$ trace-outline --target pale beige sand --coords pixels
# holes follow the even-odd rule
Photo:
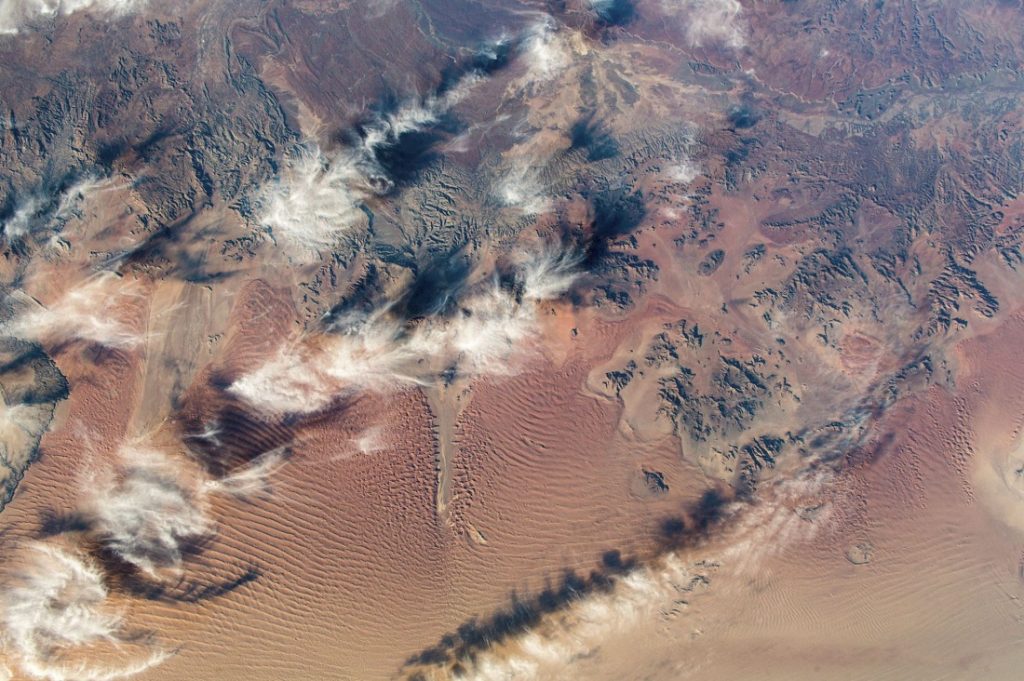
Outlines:
[[[214,286],[161,280],[125,310],[129,325],[146,343],[132,350],[102,350],[74,341],[56,355],[73,388],[5,518],[4,548],[31,541],[46,513],[71,514],[80,507],[87,473],[114,459],[117,443],[146,441],[191,465],[178,439],[184,438],[213,476],[236,471],[257,455],[285,446],[291,453],[266,490],[246,499],[216,497],[209,512],[216,531],[200,553],[184,561],[181,583],[165,582],[171,596],[194,595],[249,574],[256,578],[220,595],[166,602],[114,596],[133,625],[156,631],[154,646],[175,654],[139,678],[175,681],[383,680],[399,677],[407,660],[467,624],[558,584],[569,569],[585,576],[610,555],[641,559],[639,571],[617,591],[585,596],[522,641],[511,640],[484,654],[498,678],[587,679],[1010,679],[1021,656],[1021,484],[1024,375],[1013,360],[1024,329],[1014,320],[963,346],[954,393],[938,387],[892,411],[877,428],[878,458],[832,479],[785,483],[803,464],[796,456],[765,474],[765,497],[698,549],[657,556],[660,521],[676,515],[710,486],[735,475],[708,451],[675,438],[671,421],[658,415],[658,371],[649,369],[618,396],[605,383],[607,373],[640,356],[664,326],[685,319],[723,340],[686,352],[686,363],[717,361],[719,355],[763,355],[795,388],[762,409],[757,427],[779,432],[829,420],[904,361],[891,328],[850,319],[835,349],[821,346],[818,326],[783,318],[772,321],[788,339],[783,353],[750,302],[759,289],[786,277],[811,236],[798,230],[765,234],[761,221],[819,211],[831,197],[771,195],[766,187],[735,196],[714,188],[708,200],[730,227],[712,245],[725,251],[724,265],[710,276],[693,276],[708,248],[678,248],[673,241],[690,227],[677,210],[689,200],[679,195],[654,206],[636,237],[636,256],[656,260],[660,272],[632,311],[572,311],[564,304],[544,305],[536,346],[510,374],[345,398],[320,414],[303,418],[262,417],[224,395],[223,387],[273,356],[311,313],[288,268],[269,260]],[[97,208],[66,232],[71,242],[95,242],[111,253],[132,244],[130,215]],[[81,247],[29,272],[26,289],[48,305],[77,280],[56,276],[57,266],[84,273],[90,265]],[[531,122],[559,130],[575,113],[578,90],[564,87],[553,101],[530,109]],[[672,117],[706,115],[708,94],[681,92],[677,84],[659,83],[667,97],[643,97],[643,103],[683,101]],[[595,65],[595,77],[606,87],[615,67],[635,60],[614,46]],[[775,245],[774,256],[743,273],[742,253],[765,240]],[[983,277],[1003,299],[1017,282],[986,270]],[[650,195],[673,192],[656,172],[640,183]],[[304,79],[302,63],[275,74],[283,83]],[[132,206],[131,191],[119,185],[109,205]],[[588,206],[565,206],[567,219],[587,223]],[[298,112],[314,135],[323,111]],[[668,490],[654,492],[644,472],[658,473]],[[859,220],[878,224],[869,205]],[[555,148],[566,140],[536,137]],[[589,49],[577,36],[571,49]],[[526,159],[538,150],[515,149]]]
[[[293,458],[274,480],[270,497],[248,506],[229,505],[222,509],[220,535],[206,557],[223,565],[257,565],[261,578],[239,591],[204,605],[182,623],[160,622],[160,629],[178,631],[185,648],[146,678],[178,678],[202,659],[204,678],[308,679],[313,672],[331,679],[391,679],[407,658],[475,615],[483,616],[508,604],[512,593],[529,595],[560,579],[565,569],[592,570],[606,551],[648,552],[658,526],[651,519],[675,510],[699,476],[677,459],[674,441],[635,444],[616,437],[611,407],[577,391],[588,363],[575,361],[559,368],[544,364],[509,379],[495,379],[473,388],[455,427],[450,524],[435,515],[434,419],[423,396],[411,391],[385,398],[362,397],[336,418],[329,417],[299,433]],[[664,471],[671,492],[652,501],[635,493],[633,482],[645,465]],[[552,427],[566,412],[573,414],[578,430]]]
[[[275,442],[291,442],[293,455],[266,492],[248,501],[221,499],[214,507],[218,535],[202,554],[186,563],[186,577],[201,584],[222,584],[253,568],[258,578],[233,592],[198,603],[129,602],[132,623],[153,628],[175,655],[142,679],[393,679],[404,661],[468,619],[508,605],[511,594],[530,595],[558,581],[564,569],[590,570],[613,548],[626,557],[651,555],[659,518],[672,514],[708,485],[694,462],[679,458],[677,441],[668,436],[638,438],[618,422],[616,404],[581,389],[590,371],[633,334],[636,323],[566,318],[547,329],[557,351],[536,359],[516,376],[491,378],[454,391],[450,501],[446,517],[436,514],[436,418],[425,395],[415,389],[385,396],[365,395],[334,411],[294,425],[265,423],[228,449],[228,466]],[[755,678],[1013,678],[1024,613],[1020,611],[1022,542],[1015,526],[1020,491],[1006,482],[1019,448],[1024,378],[1011,364],[1022,324],[1016,319],[963,346],[955,393],[937,388],[894,409],[878,429],[897,436],[879,445],[877,457],[795,500],[783,495],[775,508],[772,493],[748,514],[755,520],[678,559],[713,562],[693,571],[711,583],[683,593],[674,585],[640,608],[640,617],[619,628],[614,610],[598,630],[586,630],[588,656],[541,678]],[[90,437],[113,443],[140,434],[126,416],[156,369],[129,352],[104,352],[97,360],[110,384],[98,385],[92,368],[78,368],[74,346],[57,358],[75,387],[7,516],[26,538],[44,511],[72,512],[81,493],[82,472],[109,453],[89,448]],[[273,352],[294,313],[286,297],[265,283],[252,282],[240,291],[226,338],[214,345],[212,370],[232,373]],[[662,472],[671,491],[651,497],[635,482],[645,468]],[[980,504],[972,491],[993,483],[985,465],[999,471],[1003,492]],[[200,346],[194,333],[169,329],[163,344],[186,349]],[[221,403],[198,394],[194,425]],[[159,411],[133,410],[139,424],[156,424]],[[202,292],[166,291],[168,305]],[[858,344],[852,362],[871,354]],[[824,512],[798,516],[824,502]],[[680,311],[655,307],[666,318]]]
[[[75,363],[75,346],[57,357],[74,388],[52,433],[45,438],[43,459],[31,469],[6,517],[22,536],[11,541],[28,540],[45,512],[70,514],[80,507],[85,473],[116,458],[107,444],[144,439],[177,455],[176,436],[192,437],[206,427],[224,442],[213,467],[236,467],[257,452],[287,443],[293,454],[266,491],[247,501],[222,497],[212,507],[216,536],[200,555],[186,560],[177,594],[191,581],[201,587],[227,583],[252,569],[258,578],[232,592],[196,603],[126,602],[131,623],[157,632],[156,644],[176,654],[143,677],[157,679],[391,679],[406,660],[464,622],[506,606],[513,594],[530,595],[561,579],[565,569],[586,572],[599,565],[605,552],[649,554],[658,529],[656,518],[670,514],[705,484],[695,467],[680,460],[672,437],[639,442],[616,431],[616,405],[579,390],[590,366],[619,341],[630,325],[556,314],[542,324],[551,342],[516,375],[480,380],[456,395],[459,406],[452,428],[450,513],[444,518],[435,513],[437,418],[423,392],[413,389],[386,395],[365,394],[334,410],[292,425],[237,415],[223,422],[225,402],[206,386],[213,376],[231,376],[270,356],[291,331],[294,309],[283,292],[258,279],[241,287],[226,316],[224,301],[200,286],[163,286],[153,293],[154,308],[138,311],[152,333],[152,357],[176,356],[175,363],[147,362],[145,353],[102,351],[97,367]],[[168,395],[154,388],[195,384],[176,397],[188,406],[174,421],[167,421]],[[655,496],[641,483],[645,468],[662,472],[670,491]],[[205,338],[199,330],[225,328],[224,338]],[[558,427],[571,414],[573,429]]]
[[[679,554],[684,563],[712,560],[708,589],[687,590],[663,565],[645,574],[657,586],[644,601],[639,618],[622,617],[595,635],[582,606],[540,646],[513,646],[493,655],[493,669],[513,670],[507,678],[774,680],[1017,679],[1024,656],[1024,537],[1019,523],[1022,501],[1013,476],[1024,412],[1024,374],[1013,360],[1024,329],[1019,315],[957,350],[962,363],[955,390],[936,387],[893,408],[878,426],[879,438],[864,452],[870,455],[844,473],[792,495],[783,488],[766,492],[758,504],[741,512],[746,519],[700,549]],[[569,663],[549,664],[561,647],[581,655]],[[514,670],[540,663],[539,671],[518,675]]]

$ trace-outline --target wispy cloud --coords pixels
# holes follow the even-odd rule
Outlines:
[[[79,554],[53,545],[37,542],[28,546],[17,572],[8,578],[2,597],[3,642],[10,661],[14,662],[31,678],[53,681],[105,681],[132,676],[161,663],[169,652],[151,647],[145,640],[138,640],[124,631],[123,611],[110,606],[103,573],[96,564]]]
[[[195,483],[188,478],[174,460],[156,451],[137,448],[126,448],[121,453],[117,467],[103,472],[89,482],[86,509],[101,541],[123,561],[136,567],[148,575],[156,578],[164,570],[179,570],[183,555],[183,547],[188,541],[200,538],[212,529],[207,514],[205,497]]]
[[[0,4],[0,34],[15,34],[30,24],[53,17],[88,11],[100,16],[118,17],[140,9],[147,4],[149,0],[3,0]]]
[[[416,163],[405,146],[411,136],[437,124],[448,111],[465,97],[482,77],[476,71],[469,71],[443,92],[420,98],[411,98],[393,110],[380,114],[361,127],[354,143],[330,154],[314,144],[299,148],[286,162],[280,175],[265,186],[257,199],[258,221],[269,229],[272,236],[290,250],[292,257],[307,258],[336,244],[340,237],[366,222],[363,206],[374,197],[389,193],[395,186],[396,174],[404,171],[402,163]]]
[[[4,222],[2,229],[4,236],[9,243],[16,243],[20,241],[31,232],[33,226],[38,220],[43,209],[43,202],[37,197],[33,196],[25,199],[17,206],[8,220]]]
[[[579,276],[580,254],[573,250],[546,248],[536,252],[521,252],[512,257],[518,269],[518,276],[521,283],[521,292],[523,300],[536,301],[553,300],[563,295],[568,291]]]
[[[55,217],[59,223],[78,215],[81,205],[105,191],[118,187],[120,181],[115,178],[105,178],[90,174],[80,178],[61,193],[58,202]]]
[[[676,544],[651,562],[629,569],[614,578],[614,588],[597,590],[572,602],[570,607],[526,631],[508,645],[491,649],[477,658],[483,663],[479,674],[456,677],[472,679],[533,679],[535,671],[557,669],[557,673],[543,678],[566,678],[575,668],[576,662],[624,629],[657,616],[674,615],[680,602],[684,603],[710,586],[712,577],[717,581],[744,580],[763,573],[765,560],[829,531],[835,521],[833,500],[843,492],[834,489],[835,476],[832,470],[810,466],[791,478],[784,478],[763,486],[755,500],[726,502],[705,516],[707,523],[695,543]],[[530,671],[525,675],[487,676],[495,669],[507,668],[511,661],[515,669]]]
[[[454,318],[435,317],[406,323],[392,316],[389,309],[342,319],[331,334],[300,342],[284,349],[271,361],[235,382],[229,389],[254,406],[272,413],[307,413],[321,410],[338,398],[364,391],[382,392],[408,385],[425,384],[436,380],[444,370],[456,365],[465,373],[481,373],[488,367],[497,372],[507,370],[507,362],[500,362],[526,334],[530,316],[509,294],[495,288],[464,301]]]
[[[773,485],[761,502],[748,509],[729,536],[731,540],[721,554],[723,561],[731,566],[732,570],[739,573],[753,573],[760,569],[763,560],[786,549],[794,544],[811,540],[828,524],[833,513],[833,506],[823,501],[834,476],[826,470],[805,472],[790,479],[781,480]],[[810,519],[797,512],[800,508],[815,508],[814,518]]]
[[[56,538],[29,542],[8,556],[0,587],[0,638],[8,663],[17,666],[27,677],[52,681],[111,681],[132,676],[163,662],[172,652],[156,644],[151,635],[129,630],[125,622],[126,605],[113,606],[109,586],[116,583],[98,562]],[[210,535],[215,527],[210,515],[211,495],[248,497],[266,490],[271,476],[283,465],[284,451],[270,452],[224,477],[213,480],[185,456],[135,445],[122,448],[114,465],[99,468],[84,479],[79,511],[85,522],[83,532],[90,545],[103,546],[104,554],[138,570],[150,580],[180,579],[184,556],[194,540]]]
[[[756,502],[731,502],[718,507],[705,530],[694,517],[689,526],[695,540],[669,549],[645,563],[634,565],[619,564],[599,582],[600,586],[578,579],[571,588],[559,591],[562,599],[545,610],[527,600],[518,607],[534,614],[528,626],[492,628],[487,620],[481,625],[488,636],[459,637],[468,647],[443,647],[431,657],[445,659],[434,667],[407,669],[407,678],[460,679],[467,681],[525,681],[582,678],[580,662],[589,659],[611,641],[660,617],[673,618],[688,602],[710,587],[713,580],[747,579],[763,570],[762,560],[797,543],[811,540],[830,523],[831,507],[827,504],[830,474],[810,471],[791,480],[783,480],[766,489]],[[498,617],[493,621],[502,622],[514,619]]]
[[[518,257],[513,288],[508,288],[491,279],[456,299],[454,313],[406,321],[397,315],[393,305],[387,305],[369,314],[354,314],[335,321],[327,334],[300,339],[287,345],[269,362],[235,382],[229,390],[256,407],[270,413],[311,413],[325,408],[338,398],[364,391],[383,391],[437,381],[442,374],[453,369],[464,375],[505,374],[515,371],[515,356],[528,351],[528,341],[537,333],[537,303],[556,298],[567,291],[577,276],[578,259],[572,255],[546,252]]]
[[[527,215],[535,215],[547,212],[551,206],[551,199],[547,194],[540,178],[540,174],[537,168],[523,161],[517,161],[508,171],[504,173],[494,189],[494,193],[502,205],[517,209]]]
[[[695,47],[709,44],[720,44],[734,49],[743,47],[746,43],[746,31],[742,17],[742,6],[738,0],[661,0],[661,6],[666,13],[678,16],[684,24],[684,33],[689,43]]]
[[[259,221],[271,229],[271,235],[283,245],[292,247],[295,254],[311,253],[334,245],[339,237],[366,219],[359,206],[373,193],[369,180],[357,154],[343,152],[328,158],[318,147],[305,147],[287,160],[283,171],[275,181],[265,186],[258,200],[261,209]]]
[[[84,487],[82,508],[94,537],[122,561],[133,566],[151,578],[158,579],[180,573],[187,549],[196,542],[213,534],[216,528],[210,514],[211,495],[229,495],[243,499],[268,491],[271,477],[285,464],[284,450],[273,450],[221,478],[209,478],[185,458],[142,446],[132,445],[121,448],[116,465],[102,468],[90,475]]]
[[[443,134],[432,140],[429,131],[442,127],[447,115],[498,65],[504,65],[514,43],[527,68],[526,80],[531,83],[542,82],[557,76],[571,61],[571,50],[552,18],[545,16],[514,41],[505,35],[483,47],[456,77],[424,96],[411,97],[392,109],[383,111],[356,129],[348,145],[330,153],[311,143],[297,150],[285,163],[280,175],[265,186],[256,199],[258,222],[269,229],[272,237],[296,259],[313,259],[317,253],[333,246],[344,235],[368,223],[364,207],[375,198],[391,193],[400,181],[430,157],[432,146],[454,152],[465,151],[466,138],[458,137],[442,145]],[[546,201],[534,175],[528,169],[515,167],[497,191],[498,200],[532,214],[545,210]]]
[[[607,579],[603,588],[587,590],[569,598],[563,607],[539,617],[535,625],[496,645],[461,656],[458,673],[444,666],[430,670],[425,677],[435,679],[461,679],[465,681],[537,681],[541,679],[578,679],[578,661],[587,659],[614,638],[672,608],[673,604],[705,590],[717,565],[704,561],[686,562],[671,553],[649,565],[628,570]],[[407,678],[419,678],[414,673]]]
[[[701,173],[700,165],[690,159],[686,158],[670,166],[667,171],[666,176],[670,181],[688,185],[694,181]]]
[[[0,438],[6,444],[16,441],[25,435],[32,435],[37,428],[37,424],[49,409],[49,405],[23,404],[7,404],[4,395],[0,394]]]
[[[546,16],[531,26],[526,32],[521,44],[521,52],[526,63],[530,80],[543,82],[552,79],[570,64],[572,56],[570,48],[564,36],[559,30],[557,25],[551,17]]]
[[[42,191],[22,197],[10,216],[0,227],[5,240],[9,243],[20,243],[37,234],[48,232],[58,232],[69,219],[80,215],[83,204],[104,190],[116,186],[113,180],[87,174],[63,190],[49,195]]]
[[[10,297],[17,311],[12,319],[0,325],[0,333],[45,344],[54,344],[79,339],[114,348],[129,349],[137,347],[143,343],[145,336],[134,328],[130,317],[133,306],[145,303],[142,284],[136,280],[106,272],[97,275],[69,290],[51,306],[45,308],[22,294],[15,294]]]
[[[208,493],[224,494],[244,499],[266,493],[270,488],[272,477],[286,464],[286,452],[282,447],[261,455],[245,466],[234,471],[222,478],[207,480],[203,485],[203,492]]]
[[[375,453],[382,450],[385,446],[383,442],[382,434],[382,430],[378,425],[367,429],[360,433],[358,437],[354,438],[354,443],[360,454],[366,455]]]

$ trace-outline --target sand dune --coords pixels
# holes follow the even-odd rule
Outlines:
[[[410,681],[1018,679],[1024,627],[1024,371],[1016,355],[1024,334],[1024,222],[1021,9],[1018,2],[755,3],[732,0],[426,0],[407,2],[191,2],[172,7],[132,0],[0,3],[0,166],[0,594],[0,680]]]

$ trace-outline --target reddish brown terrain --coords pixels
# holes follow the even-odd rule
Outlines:
[[[1024,302],[1024,81],[1020,2],[672,0],[404,0],[292,1],[0,0],[0,464],[0,679],[204,681],[836,680],[1019,679],[1024,635]]]

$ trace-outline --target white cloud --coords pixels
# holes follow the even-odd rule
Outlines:
[[[369,315],[352,316],[335,322],[332,333],[289,343],[269,362],[235,382],[229,389],[254,406],[269,413],[311,413],[325,408],[337,398],[367,390],[381,392],[405,386],[434,382],[442,372],[454,366],[463,375],[501,375],[516,371],[515,357],[529,351],[528,341],[537,333],[537,302],[556,298],[567,291],[576,277],[576,257],[546,252],[520,256],[517,270],[519,295],[490,281],[458,302],[456,313],[447,317],[429,317],[409,322],[395,317],[388,306]]]
[[[142,344],[143,335],[133,330],[127,317],[131,306],[142,301],[142,288],[140,283],[110,272],[102,272],[70,290],[49,307],[44,307],[23,294],[12,294],[11,299],[21,308],[10,321],[0,325],[0,334],[47,344],[79,339],[105,346],[126,349]]]
[[[101,178],[95,175],[86,175],[70,186],[60,195],[52,222],[59,226],[71,218],[79,216],[83,204],[89,202],[102,193],[123,186],[123,182],[110,178]]]
[[[12,471],[27,466],[37,446],[37,440],[46,430],[52,418],[52,403],[7,403],[8,395],[0,388],[0,455],[7,470],[5,474],[10,475]]]
[[[5,239],[9,243],[17,243],[25,240],[28,236],[46,231],[56,234],[67,221],[80,215],[83,204],[104,190],[115,187],[115,182],[92,175],[86,175],[55,197],[48,197],[39,193],[22,198],[11,216],[0,227]]]
[[[724,520],[714,539],[697,550],[701,553],[715,551],[714,560],[671,551],[650,563],[612,577],[613,585],[611,589],[598,589],[574,599],[561,608],[544,616],[535,626],[499,646],[487,647],[470,657],[465,671],[455,674],[439,667],[431,678],[471,681],[526,681],[579,678],[577,664],[619,636],[658,616],[672,617],[682,605],[709,587],[712,574],[717,579],[745,579],[763,572],[762,560],[799,542],[809,541],[830,524],[832,507],[827,501],[832,477],[828,472],[807,470],[804,474],[763,487],[755,504],[734,503],[722,508]]]
[[[254,406],[270,413],[310,413],[323,409],[336,399],[363,390],[384,391],[401,385],[421,382],[424,369],[421,363],[427,358],[420,352],[429,350],[411,338],[400,323],[383,310],[368,316],[352,317],[339,323],[338,332],[314,339],[303,339],[284,348],[269,362],[235,382],[229,389]]]
[[[20,554],[7,557],[5,578],[0,591],[0,636],[7,662],[30,678],[51,681],[111,681],[136,675],[164,661],[171,652],[156,646],[150,638],[128,630],[125,621],[126,607],[113,607],[104,573],[97,563],[78,552],[53,543],[33,542]],[[217,481],[206,478],[199,469],[182,459],[139,447],[123,448],[118,466],[95,473],[86,483],[82,506],[94,538],[120,558],[154,578],[180,569],[185,542],[210,532],[213,524],[207,513],[209,494],[248,496],[266,489],[267,480],[283,463],[283,452],[269,452],[249,465]],[[11,672],[0,664],[0,680],[4,671]]]
[[[211,531],[211,523],[207,516],[205,496],[173,460],[155,451],[128,447],[121,452],[121,462],[116,470],[105,471],[90,481],[87,491],[86,509],[96,532],[105,545],[121,559],[155,578],[164,570],[177,571],[181,565],[183,547],[187,541],[198,538]]]
[[[570,48],[562,34],[558,32],[557,25],[551,17],[545,16],[542,20],[532,25],[527,31],[521,47],[531,80],[543,82],[549,80],[557,75],[569,65],[571,60]]]
[[[527,215],[535,215],[547,212],[551,206],[551,199],[546,194],[536,168],[524,162],[519,162],[506,173],[494,189],[494,193],[503,205],[517,209]]]
[[[209,480],[204,483],[203,488],[205,492],[226,494],[234,497],[247,498],[266,492],[270,486],[270,480],[285,464],[285,452],[283,448],[278,448],[261,455],[245,466],[219,479]]]
[[[477,72],[468,72],[456,84],[441,95],[431,95],[421,99],[410,99],[393,111],[379,117],[364,127],[361,146],[364,157],[364,163],[368,166],[376,166],[375,170],[383,175],[383,170],[376,162],[377,154],[382,150],[399,142],[402,135],[422,130],[440,121],[444,115],[468,96],[476,85],[485,78]],[[373,178],[379,182],[382,178]]]
[[[538,252],[518,256],[518,269],[525,300],[540,301],[558,298],[569,290],[579,275],[580,255],[576,251],[547,249]]]
[[[218,494],[247,498],[268,491],[271,477],[285,464],[284,449],[272,450],[221,478],[211,479],[183,458],[140,446],[126,446],[119,452],[117,466],[102,469],[88,477],[85,484],[82,507],[97,538],[120,559],[134,566],[152,578],[176,575],[181,570],[185,548],[189,542],[211,535],[215,528],[210,515],[210,496]]]
[[[296,254],[314,252],[334,245],[340,235],[348,231],[365,219],[359,206],[372,194],[357,156],[350,153],[340,153],[329,159],[317,148],[306,148],[286,162],[285,168],[276,181],[265,186],[258,201],[261,207],[260,222],[270,228],[272,235],[286,246],[293,246]]]
[[[669,167],[667,174],[669,180],[688,185],[699,176],[701,171],[699,166],[689,159],[685,159]]]
[[[359,436],[354,439],[354,443],[359,452],[364,455],[372,454],[383,450],[385,447],[382,436],[382,429],[378,426],[374,426],[363,431]]]
[[[466,674],[450,677],[474,681],[530,681],[540,678],[576,679],[573,668],[576,661],[588,657],[610,639],[634,626],[639,621],[671,608],[675,601],[706,586],[708,573],[714,569],[713,565],[702,563],[687,565],[673,554],[651,565],[636,569],[614,579],[614,589],[595,591],[569,603],[565,609],[546,616],[537,627],[500,647],[489,648],[472,657]]]
[[[44,307],[22,294],[12,294],[11,300],[23,308],[10,320],[0,325],[0,334],[12,336],[47,344],[79,339],[114,348],[127,349],[139,346],[144,340],[144,336],[132,328],[128,316],[133,305],[144,302],[141,282],[105,271],[68,291],[50,307]]]
[[[17,242],[21,240],[31,232],[34,225],[39,219],[39,214],[43,207],[42,202],[38,197],[29,197],[20,203],[12,215],[2,226],[3,234],[9,243]]]
[[[795,543],[809,541],[827,525],[832,515],[832,506],[824,501],[829,484],[834,480],[830,472],[824,471],[808,471],[791,479],[781,480],[762,493],[759,502],[751,506],[731,533],[728,547],[721,555],[738,572],[752,573],[758,571],[763,560],[786,549]],[[814,519],[807,519],[797,511],[802,508],[815,508]]]
[[[265,186],[256,200],[260,223],[270,229],[272,235],[296,257],[307,258],[336,244],[340,237],[362,224],[367,219],[362,209],[363,204],[375,196],[385,194],[393,188],[393,180],[379,161],[379,153],[398,143],[403,135],[421,130],[439,121],[442,115],[468,95],[481,76],[471,72],[443,95],[410,100],[395,110],[379,117],[364,127],[359,144],[330,154],[311,144],[301,149],[285,162],[285,168],[275,180]]]
[[[31,678],[53,681],[104,681],[132,676],[162,662],[168,653],[131,640],[123,631],[123,613],[110,606],[102,573],[96,565],[82,556],[51,545],[36,542],[29,546],[24,564],[5,586],[2,598],[3,641],[10,660]]]
[[[89,11],[96,14],[117,17],[142,8],[149,0],[0,0],[0,34],[16,34],[28,24],[60,15],[64,16],[81,11]]]
[[[525,350],[524,342],[534,334],[535,310],[533,304],[520,304],[508,293],[495,285],[463,302],[454,318],[437,323],[425,323],[412,337],[410,345],[417,350],[417,354],[434,355],[457,366],[462,373],[477,375],[489,374],[500,375],[515,372],[511,361],[515,352]]]
[[[746,36],[742,18],[742,6],[738,0],[661,0],[661,5],[667,13],[680,16],[685,23],[684,31],[688,42],[695,47],[707,44],[721,44],[734,49],[743,47],[746,43]]]

